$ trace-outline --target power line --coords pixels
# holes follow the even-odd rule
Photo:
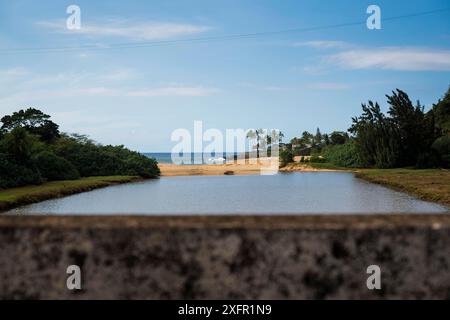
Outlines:
[[[361,25],[366,25],[366,20],[363,21],[360,21],[345,23],[311,27],[287,29],[282,30],[262,32],[216,36],[192,38],[173,40],[166,40],[154,41],[121,43],[102,45],[90,45],[70,46],[48,47],[21,48],[0,50],[0,54],[42,53],[69,52],[83,50],[89,50],[122,49],[148,47],[166,45],[185,43],[206,42],[226,40],[235,40],[265,36],[271,36],[281,34],[308,32],[322,30],[340,28]],[[394,21],[408,18],[421,16],[450,11],[450,8],[443,8],[434,10],[384,18],[381,20],[384,22]]]

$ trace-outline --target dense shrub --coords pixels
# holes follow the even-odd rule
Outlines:
[[[441,164],[440,156],[436,151],[432,150],[428,151],[430,152],[426,152],[419,154],[415,167],[418,169],[432,168],[439,167]]]
[[[40,173],[43,178],[49,181],[60,180],[74,180],[79,178],[80,176],[74,165],[65,159],[56,155],[52,152],[48,151],[43,151],[37,155],[34,159],[37,167]]]
[[[446,135],[436,139],[432,146],[432,150],[436,152],[438,154],[440,163],[442,165],[448,167],[450,166],[450,136]]]
[[[72,180],[84,176],[137,175],[146,178],[157,177],[160,173],[156,161],[136,152],[131,151],[122,146],[103,146],[90,141],[86,136],[61,134],[58,129],[58,125],[50,121],[50,117],[37,109],[29,108],[1,118],[0,137],[0,188],[6,188],[34,184],[39,184],[44,181],[63,180]]]
[[[160,173],[156,160],[136,153],[136,154],[130,156],[125,159],[125,165],[128,175],[135,175],[140,176],[144,178],[151,178],[159,175]]]
[[[353,167],[351,168],[361,167],[361,162],[357,151],[357,147],[354,141],[350,140],[350,141],[344,144],[340,145],[330,145],[326,147],[323,154],[326,161],[334,164],[338,166],[347,167]]]
[[[291,149],[287,148],[281,150],[279,155],[280,161],[280,167],[284,167],[285,166],[289,163],[293,162],[293,154]]]
[[[160,172],[156,161],[137,152],[131,151],[121,146],[102,146],[96,144],[82,136],[70,136],[64,135],[52,147],[55,154],[68,160],[75,166],[81,176],[95,176],[118,175],[138,175],[145,178],[150,178],[158,176]]]
[[[321,156],[316,155],[312,155],[309,160],[309,162],[314,163],[324,163],[326,162],[326,158],[325,158]]]
[[[7,155],[0,153],[0,189],[16,187],[26,185],[37,185],[42,183],[42,179],[38,170],[34,166],[27,167],[15,163],[9,159]]]

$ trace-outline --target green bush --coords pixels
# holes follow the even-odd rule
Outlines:
[[[145,178],[157,177],[160,173],[156,160],[147,157],[137,152],[132,151],[121,146],[103,146],[95,144],[84,137],[74,136],[62,136],[53,146],[53,150],[55,154],[66,159],[71,162],[83,177],[92,176],[125,175],[138,175]]]
[[[9,159],[7,155],[0,153],[0,189],[8,188],[17,187],[25,185],[37,185],[42,183],[42,178],[38,170],[31,165],[28,167],[15,163]]]
[[[448,167],[450,166],[450,136],[446,135],[436,139],[432,145],[432,150],[434,151],[439,155],[440,159],[441,165]]]
[[[326,162],[326,158],[316,155],[314,155],[310,157],[309,162],[314,163],[324,163]]]
[[[285,166],[289,163],[293,162],[293,154],[291,149],[287,148],[286,149],[282,149],[280,152],[279,159],[280,157],[280,167],[284,167]]]
[[[44,181],[65,180],[73,180],[83,176],[137,175],[146,178],[158,177],[160,173],[156,160],[147,157],[137,152],[132,151],[122,146],[103,146],[95,143],[85,136],[76,134],[68,135],[59,132],[58,125],[50,121],[50,116],[36,109],[29,108],[1,118],[0,137],[0,188],[4,188],[35,184],[39,184]]]
[[[359,158],[356,145],[354,141],[350,140],[350,141],[344,144],[340,145],[330,145],[325,148],[323,155],[326,161],[342,167],[350,167],[352,168],[361,167],[361,162]]]
[[[48,151],[43,151],[38,154],[34,159],[37,167],[42,177],[48,181],[65,180],[74,180],[80,177],[79,173],[72,163],[65,159],[56,155],[52,152]]]
[[[417,158],[417,162],[415,167],[418,169],[433,168],[440,166],[440,157],[439,155],[436,151],[432,150],[429,152],[425,152],[420,154]]]
[[[136,155],[131,156],[125,160],[125,165],[128,175],[135,175],[140,176],[144,178],[151,178],[159,176],[160,172],[155,159],[144,156],[139,154],[134,154]]]

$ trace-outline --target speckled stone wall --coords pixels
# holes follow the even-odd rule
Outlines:
[[[420,299],[429,298],[450,299],[450,215],[408,216],[235,217],[188,217],[184,218],[132,217],[0,217],[0,298],[17,299],[234,299],[362,299],[397,298]],[[82,290],[69,291],[66,286],[66,267],[72,264],[80,265],[82,273]],[[372,264],[380,265],[382,290],[371,291],[366,288],[366,268]]]

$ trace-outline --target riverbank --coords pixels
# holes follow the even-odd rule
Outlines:
[[[340,171],[353,172],[359,178],[374,183],[380,184],[412,195],[422,200],[434,202],[438,203],[450,208],[450,170],[446,169],[416,169],[408,168],[386,169],[361,169],[340,167],[330,163],[290,163],[285,167],[280,169],[281,172],[292,172],[325,171]]]
[[[55,181],[42,184],[43,185],[29,186],[0,190],[0,211],[3,211],[24,205],[69,195],[88,191],[113,185],[142,180],[142,178],[134,176],[101,176],[99,177],[89,177],[76,180]]]
[[[352,169],[339,167],[329,163],[290,163],[285,166],[279,169],[280,172],[326,172],[347,171],[353,171]]]
[[[423,200],[436,202],[450,208],[450,170],[442,169],[402,169],[367,169],[359,170],[355,173],[357,177],[371,182],[391,187],[397,190],[409,193]]]

